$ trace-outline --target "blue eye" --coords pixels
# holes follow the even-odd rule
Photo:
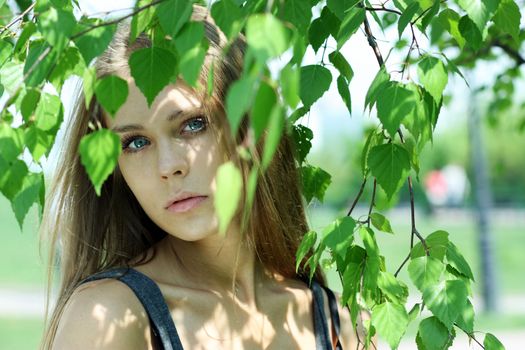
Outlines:
[[[203,117],[197,117],[191,119],[187,121],[182,131],[186,133],[197,133],[202,131],[206,129],[207,123],[206,119]]]
[[[145,137],[137,136],[131,136],[131,137],[125,140],[123,140],[122,145],[124,150],[132,152],[135,152],[140,150],[151,143]]]

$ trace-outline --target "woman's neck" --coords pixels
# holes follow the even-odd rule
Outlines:
[[[217,235],[195,242],[184,241],[169,235],[162,243],[162,254],[167,273],[175,278],[177,282],[191,288],[206,289],[226,294],[233,293],[238,300],[246,304],[256,306],[256,291],[264,282],[268,280],[268,276],[261,264],[257,261],[253,250],[242,237],[240,232],[234,232],[230,230],[225,236]]]

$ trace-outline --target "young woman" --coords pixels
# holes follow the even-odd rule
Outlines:
[[[200,80],[206,82],[208,74],[214,74],[214,89],[211,95],[180,82],[166,87],[149,107],[130,74],[127,62],[132,51],[151,45],[144,35],[128,46],[129,27],[120,26],[111,46],[96,64],[98,77],[115,74],[127,80],[130,96],[114,118],[108,117],[94,99],[87,109],[80,97],[76,114],[68,126],[66,140],[53,187],[49,192],[42,231],[51,235],[52,257],[59,256],[61,284],[56,305],[44,337],[43,348],[48,349],[308,349],[356,348],[355,336],[347,311],[339,309],[332,293],[321,285],[325,284],[319,272],[310,286],[307,282],[308,267],[295,271],[295,252],[307,228],[291,142],[285,134],[272,163],[259,179],[253,208],[246,225],[241,224],[241,215],[231,223],[225,235],[220,235],[214,201],[216,171],[221,164],[231,159],[243,170],[248,165],[236,155],[235,146],[249,134],[247,120],[241,126],[237,140],[231,140],[223,104],[228,87],[241,74],[244,42],[239,38],[223,57],[222,51],[226,40],[203,8],[196,7],[192,19],[203,22],[210,46]],[[78,157],[77,150],[81,137],[90,132],[90,126],[99,123],[121,137],[122,152],[116,169],[103,187],[101,196],[97,197]]]

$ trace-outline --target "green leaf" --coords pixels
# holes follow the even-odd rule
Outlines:
[[[339,94],[341,98],[345,104],[350,114],[352,113],[351,98],[351,97],[349,89],[349,82],[341,75],[340,75],[337,80],[337,87]]]
[[[86,68],[85,63],[81,57],[78,49],[72,46],[70,46],[64,50],[60,56],[56,65],[49,75],[48,79],[55,87],[57,91],[61,91],[62,86],[66,79],[67,79],[72,75],[82,76]]]
[[[485,350],[505,350],[505,348],[503,345],[494,335],[490,333],[486,333],[483,344]]]
[[[367,92],[365,99],[365,111],[368,105],[371,109],[377,101],[378,96],[381,92],[387,85],[390,79],[390,75],[388,74],[386,70],[383,65],[379,70],[371,84]]]
[[[42,83],[50,73],[54,66],[56,65],[57,51],[54,50],[42,40],[41,40],[31,42],[28,55],[25,63],[23,73],[28,76],[25,80],[27,86],[36,87]]]
[[[462,312],[458,317],[456,320],[456,325],[457,323],[458,327],[470,334],[473,333],[474,329],[474,320],[475,314],[473,306],[469,299],[467,301],[466,305],[463,309]]]
[[[341,20],[343,20],[347,11],[355,6],[359,1],[360,0],[327,0],[327,6],[331,11],[334,14]]]
[[[483,41],[482,34],[478,28],[475,24],[469,17],[465,15],[460,19],[458,27],[461,34],[465,39],[466,45],[470,47],[474,50],[480,49]]]
[[[232,38],[240,33],[242,25],[242,16],[241,9],[231,0],[219,0],[221,1],[214,2],[211,8],[211,14],[215,22],[226,36],[231,39]]]
[[[15,214],[15,216],[21,230],[22,230],[23,226],[24,219],[32,205],[36,202],[38,203],[39,199],[40,188],[44,185],[43,176],[42,174],[35,174],[31,173],[23,178],[23,182],[20,191],[14,198],[11,203],[12,208]]]
[[[435,286],[438,282],[442,275],[445,270],[445,266],[442,262],[435,258],[431,257],[424,256],[422,257],[414,258],[409,262],[408,269],[409,275],[412,281],[419,291],[423,291],[429,287]]]
[[[329,54],[329,59],[330,61],[336,68],[346,79],[349,83],[351,81],[354,75],[354,73],[350,65],[344,56],[338,51],[333,51],[333,52]]]
[[[350,217],[346,216],[346,217],[339,218],[334,221],[323,229],[323,242],[327,247],[331,248],[333,253],[339,255],[339,257],[344,258],[346,254],[348,247],[352,244],[353,240],[353,232],[356,224],[354,220]]]
[[[4,161],[10,162],[15,160],[23,151],[23,141],[18,134],[16,129],[13,128],[8,124],[0,121],[0,158],[3,158]]]
[[[58,128],[63,118],[63,110],[61,101],[59,97],[55,95],[52,95],[47,93],[43,93],[37,106],[35,113],[36,120],[35,125],[40,129],[46,131],[52,130]]]
[[[466,305],[467,297],[467,288],[464,281],[458,280],[445,280],[436,285],[426,287],[423,291],[423,299],[426,305],[439,320],[449,329],[450,329]]]
[[[329,89],[332,79],[332,75],[328,69],[320,65],[309,65],[301,67],[300,80],[300,97],[305,107],[310,107],[314,103]]]
[[[398,21],[398,34],[400,38],[402,34],[407,25],[411,22],[414,16],[420,9],[419,3],[417,1],[412,3],[403,11],[403,12]]]
[[[296,253],[296,272],[298,271],[301,264],[304,258],[312,248],[316,242],[317,238],[317,233],[314,231],[309,231],[304,235],[300,245],[299,246]]]
[[[438,21],[443,28],[448,31],[457,42],[459,47],[462,48],[465,44],[465,39],[461,33],[459,27],[460,17],[458,13],[451,9],[445,9],[439,14]]]
[[[444,257],[447,252],[449,245],[448,233],[445,231],[439,230],[432,233],[425,238],[425,242],[429,250],[430,256],[442,261]],[[418,242],[413,248],[411,252],[411,258],[420,257],[426,255],[424,248],[421,242]]]
[[[135,42],[136,38],[148,27],[155,15],[155,11],[154,7],[149,7],[139,12],[132,18],[130,30],[130,43]],[[150,0],[138,0],[135,4],[135,9],[145,6],[153,2]],[[174,18],[179,16],[174,16],[170,13]]]
[[[386,301],[383,303],[374,307],[372,313],[371,322],[381,337],[389,344],[391,348],[396,349],[408,325],[408,315],[403,305]]]
[[[405,149],[398,145],[391,143],[372,147],[368,156],[368,165],[373,176],[377,178],[377,183],[381,186],[386,193],[389,201],[393,196],[401,187],[409,174],[410,168],[410,161],[408,153]]]
[[[8,162],[4,160],[4,158],[0,157],[0,192],[8,199],[12,201],[21,189],[23,185],[23,181],[28,171],[27,164],[26,166],[25,162],[18,159]]]
[[[208,47],[207,44],[202,44],[194,47],[184,53],[181,58],[179,64],[181,74],[186,82],[191,86],[196,86],[201,70],[203,64],[205,59]]]
[[[28,21],[23,24],[23,28],[21,33],[17,40],[13,51],[18,53],[19,52],[24,49],[25,49],[27,43],[30,38],[36,30],[37,28],[34,22],[30,21]],[[3,64],[0,60],[0,66]]]
[[[321,16],[319,18],[321,21],[324,27],[328,32],[334,39],[336,38],[340,28],[341,22],[338,17],[334,15],[334,13],[330,10],[328,6],[324,6],[321,12]]]
[[[239,169],[230,161],[220,166],[217,172],[217,189],[214,203],[217,213],[219,221],[219,230],[221,234],[225,234],[230,223],[237,210],[241,198],[242,186],[242,177]]]
[[[128,83],[123,79],[114,75],[109,75],[97,81],[95,88],[95,93],[98,101],[104,109],[107,112],[114,118],[117,112],[127,99],[128,95]]]
[[[409,315],[409,322],[410,322],[414,321],[417,317],[420,311],[420,304],[418,303],[416,303],[409,312],[408,317]]]
[[[34,160],[38,162],[43,155],[49,153],[55,139],[53,132],[46,132],[33,125],[25,129],[24,137],[24,141]]]
[[[441,99],[443,91],[448,81],[448,73],[445,66],[442,61],[434,57],[426,56],[419,62],[418,67],[418,75],[421,82],[427,91],[431,94],[435,101],[439,102]]]
[[[465,276],[474,281],[474,277],[471,269],[468,263],[458,249],[452,242],[448,242],[446,251],[446,255],[448,263],[452,266],[458,271]]]
[[[420,322],[419,327],[418,333],[420,337],[422,342],[427,350],[442,350],[448,342],[449,338],[449,333],[447,328],[440,322],[438,318],[432,316],[425,319]]]
[[[82,83],[83,89],[83,91],[85,99],[85,106],[89,106],[93,95],[96,83],[96,73],[94,67],[90,67],[92,68],[86,68],[82,76],[83,84]]]
[[[461,8],[465,10],[469,17],[476,25],[480,32],[484,31],[486,25],[495,13],[498,8],[499,2],[501,0],[458,0],[457,2]]]
[[[370,217],[372,225],[377,229],[383,232],[391,233],[391,234],[395,233],[392,230],[390,223],[386,217],[379,213],[375,212],[370,214]]]
[[[354,34],[365,19],[366,13],[365,8],[355,6],[346,13],[341,25],[339,32],[337,35],[337,49],[339,50],[353,34]]]
[[[425,15],[423,16],[419,22],[419,27],[421,31],[422,32],[426,32],[425,31],[427,27],[432,21],[438,13],[440,8],[440,5],[441,1],[439,0],[433,0],[433,4],[432,5],[427,11]]]
[[[301,167],[301,176],[302,188],[303,194],[307,204],[315,197],[321,202],[323,201],[325,193],[327,189],[331,182],[331,175],[322,169],[318,167],[308,165]]]
[[[308,1],[300,0],[288,0],[284,2],[283,15],[283,19],[291,23],[301,32],[306,32],[310,23],[312,15],[311,9],[312,5]]]
[[[114,170],[121,152],[121,144],[120,139],[117,135],[106,129],[101,129],[82,137],[79,146],[80,159],[90,179],[94,186],[96,192],[100,197],[102,184]]]
[[[157,47],[152,47],[148,48],[140,49],[130,54],[129,63],[131,74],[134,79],[137,86],[142,92],[146,98],[149,106],[151,106],[155,98],[164,88],[175,74],[177,61],[175,56],[171,51]]]
[[[396,278],[393,274],[386,272],[380,271],[378,277],[377,284],[381,291],[393,302],[401,304],[405,304],[408,296],[408,288],[406,284]]]
[[[415,93],[401,84],[396,82],[392,82],[387,84],[377,97],[377,115],[386,130],[387,130],[391,137],[394,137],[401,124],[405,117],[411,113],[416,108],[417,96]]]
[[[15,93],[17,88],[22,84],[22,80],[24,76],[23,71],[23,64],[14,61],[10,61],[3,65],[0,69],[0,81],[4,87],[7,92],[11,95]]]
[[[518,43],[519,41],[520,29],[521,15],[520,10],[518,6],[514,1],[510,0],[502,0],[493,18],[495,25],[503,32],[511,35],[515,42]]]
[[[13,44],[5,39],[0,39],[0,67],[2,67],[7,61],[11,56],[13,51]]]
[[[192,11],[192,2],[185,0],[168,0],[159,4],[156,8],[156,14],[159,20],[161,26],[165,33],[171,37],[175,37],[184,24],[189,21]]]
[[[69,39],[75,28],[76,20],[72,12],[51,7],[48,11],[39,14],[37,25],[38,29],[49,44],[54,47],[57,52],[61,51],[67,46]]]
[[[204,25],[200,22],[187,22],[182,28],[175,39],[175,46],[177,50],[180,54],[184,54],[186,51],[190,50],[195,47],[202,44],[203,39],[205,39],[204,32]]]
[[[320,17],[313,21],[310,25],[308,33],[308,39],[314,51],[317,52],[318,50],[328,37],[330,34],[328,28],[327,29]]]
[[[116,29],[116,25],[105,25],[93,29],[75,39],[74,40],[75,45],[78,49],[84,60],[86,65],[89,65],[94,58],[100,55],[105,51],[112,39]],[[84,25],[80,25],[77,29],[77,33],[91,26],[103,23],[104,22],[98,20],[93,23],[89,23]]]
[[[368,173],[369,168],[368,165],[368,157],[370,149],[379,144],[381,144],[383,138],[382,135],[377,133],[375,129],[370,131],[370,133],[367,138],[361,154],[361,168],[363,176],[366,177]]]
[[[246,27],[246,38],[250,48],[254,51],[255,55],[261,62],[265,62],[267,59],[279,56],[281,54],[289,47],[289,36],[283,24],[271,14],[267,13],[265,14],[256,14],[249,17]]]
[[[267,83],[262,81],[259,86],[252,108],[250,115],[252,122],[252,126],[254,130],[254,134],[257,141],[260,138],[270,119],[273,109],[276,104],[277,100],[277,96],[275,92],[274,88]]]
[[[40,99],[40,91],[36,89],[27,89],[25,94],[22,100],[21,105],[20,111],[25,121],[27,122],[33,114],[35,110]]]
[[[346,258],[341,267],[338,264],[338,270],[343,273],[343,290],[342,301],[343,305],[347,304],[351,298],[355,300],[356,294],[359,290],[361,281],[362,273],[366,256],[366,252],[361,246],[352,245],[348,250]],[[353,320],[355,320],[354,316]]]
[[[296,108],[300,100],[299,94],[300,84],[300,74],[299,70],[295,68],[290,65],[286,65],[281,71],[280,79],[282,92],[283,97],[287,104],[292,108]]]
[[[296,157],[299,163],[302,164],[309,152],[312,146],[311,141],[313,138],[313,133],[311,129],[302,125],[293,125],[292,130],[292,135],[295,145],[295,149],[297,154]]]
[[[367,227],[363,226],[361,226],[359,230],[359,232],[366,250],[368,256],[379,257],[379,248],[377,244],[373,230]]]
[[[268,133],[265,141],[262,160],[262,168],[266,169],[271,162],[276,151],[278,147],[284,125],[284,110],[282,106],[277,103],[273,108],[271,112],[270,117],[268,128]]]
[[[239,126],[242,119],[251,106],[254,92],[253,85],[253,81],[247,78],[241,78],[233,83],[229,89],[226,98],[226,107],[227,117],[229,122],[232,135],[236,135]]]

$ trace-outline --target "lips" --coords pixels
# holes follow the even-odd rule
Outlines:
[[[182,199],[177,199],[171,202],[166,208],[169,211],[175,213],[182,213],[187,212],[193,209],[199,205],[203,201],[208,198],[207,196],[197,195],[185,195],[180,197]]]

